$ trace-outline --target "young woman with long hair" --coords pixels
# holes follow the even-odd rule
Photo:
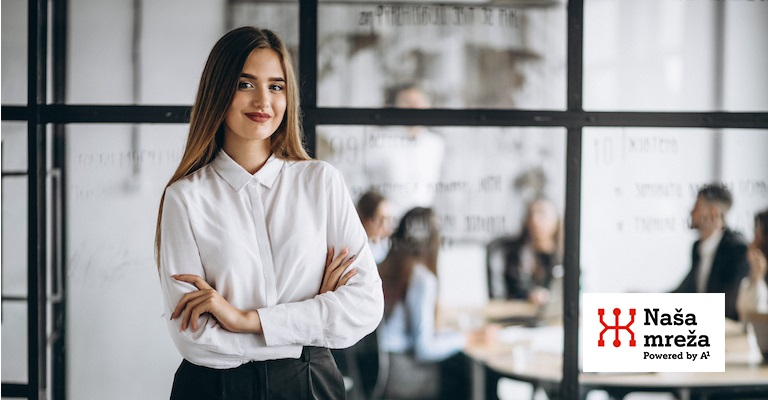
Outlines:
[[[391,247],[387,256],[378,266],[382,278],[385,302],[384,319],[378,331],[380,346],[389,356],[389,379],[383,391],[383,397],[408,398],[465,399],[469,397],[468,389],[471,385],[468,359],[461,352],[468,344],[483,341],[488,333],[483,331],[467,333],[456,331],[441,331],[437,329],[436,319],[438,304],[438,275],[437,262],[441,239],[436,216],[431,209],[418,207],[409,211],[403,216],[391,238]]]
[[[193,108],[185,152],[161,199],[156,232],[156,256],[171,337],[184,359],[175,376],[171,399],[343,399],[344,383],[328,348],[347,348],[375,329],[381,319],[383,304],[381,282],[363,229],[340,173],[327,163],[311,160],[303,149],[297,81],[289,53],[277,35],[268,30],[246,27],[227,32],[214,46],[205,66]]]
[[[491,298],[499,298],[527,300],[540,305],[550,301],[550,287],[555,277],[562,273],[555,268],[561,264],[562,252],[561,222],[555,205],[549,200],[542,197],[531,201],[527,206],[521,233],[518,237],[496,239],[501,251],[499,259],[489,258],[489,284]]]

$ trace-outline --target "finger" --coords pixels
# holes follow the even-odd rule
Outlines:
[[[329,279],[330,285],[333,289],[339,286],[338,282],[347,268],[354,260],[355,256],[353,256],[346,260],[345,260],[334,269],[331,273]]]
[[[331,246],[328,251],[327,254],[326,261],[325,265],[328,266],[331,262],[333,260],[334,252],[334,247]]]
[[[190,283],[194,285],[199,289],[212,289],[212,287],[201,277],[197,275],[189,274],[178,274],[176,275],[172,275],[173,278],[179,281]]]
[[[343,284],[338,283],[341,278],[342,275],[347,269],[354,261],[357,255],[353,255],[353,256],[346,260],[338,267],[336,269],[333,273],[332,279],[334,279],[334,282],[337,282],[336,287],[343,285]]]
[[[348,249],[346,246],[333,260],[327,267],[326,269],[332,271],[334,271],[343,264],[348,253]]]
[[[335,251],[333,247],[332,246],[327,254],[323,279],[323,283],[327,281],[333,268],[331,267],[333,262],[334,253]]]
[[[199,296],[199,297],[188,303],[184,311],[182,320],[181,329],[182,330],[186,329],[192,322],[193,326],[193,332],[197,325],[197,319],[201,314],[198,309],[201,305],[205,303],[209,298],[208,296]],[[196,310],[197,310],[197,314],[195,315]]]
[[[199,291],[190,292],[186,294],[181,298],[173,312],[171,316],[171,320],[180,316],[182,311],[186,308],[188,302],[204,294],[204,293],[198,290]]]
[[[356,257],[356,255],[353,255],[342,264],[343,268],[343,270],[345,270],[355,261]]]
[[[198,321],[201,315],[206,312],[210,312],[210,303],[206,301],[193,308],[190,317],[192,331],[195,332],[198,327]]]
[[[323,282],[327,282],[330,290],[334,287],[337,281],[340,274],[336,273],[338,269],[344,262],[344,258],[349,250],[345,247],[330,263],[326,265],[326,270],[325,268]]]
[[[345,274],[340,280],[336,288],[346,285],[346,284],[351,278],[353,276],[357,273],[357,268],[354,268]]]
[[[202,302],[206,300],[206,293],[198,291],[193,294],[195,295],[189,296],[182,310],[179,311],[179,316],[182,317],[181,326],[182,330],[188,326],[189,320],[189,314],[191,309]]]

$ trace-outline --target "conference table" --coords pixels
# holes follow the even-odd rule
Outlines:
[[[474,361],[476,392],[480,398],[495,399],[495,379],[490,379],[490,386],[484,377],[503,377],[532,384],[536,388],[543,388],[551,399],[575,397],[571,394],[559,394],[559,386],[562,379],[562,327],[557,318],[551,318],[547,321],[532,322],[538,316],[534,306],[521,302],[495,302],[490,303],[474,315],[480,315],[483,321],[512,321],[511,325],[501,329],[496,340],[466,348],[465,353]],[[580,389],[579,398],[584,398],[590,391],[605,390],[611,399],[621,399],[631,392],[673,392],[680,400],[716,398],[768,398],[768,363],[764,362],[754,342],[750,340],[740,324],[726,320],[726,340],[725,371],[704,373],[699,372],[615,373],[580,373],[579,378]],[[477,326],[481,322],[473,321],[473,325]]]

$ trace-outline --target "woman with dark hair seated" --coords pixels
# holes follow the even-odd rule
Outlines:
[[[469,399],[470,377],[468,358],[461,353],[464,347],[485,337],[481,332],[465,333],[454,331],[437,332],[436,323],[438,296],[437,256],[440,245],[440,237],[436,217],[431,209],[418,207],[406,212],[391,238],[391,248],[386,258],[379,265],[385,300],[385,316],[378,330],[379,346],[389,358],[388,376],[383,398],[412,399]]]

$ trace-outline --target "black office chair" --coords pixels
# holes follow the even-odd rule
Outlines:
[[[379,370],[379,357],[378,344],[375,331],[374,331],[349,348],[345,349],[335,349],[331,351],[335,359],[345,381],[346,394],[348,400],[360,400],[371,399],[378,378]]]
[[[516,239],[516,236],[504,236],[493,239],[486,246],[486,265],[488,293],[490,299],[507,299],[507,293],[504,276],[505,259],[507,250]]]

